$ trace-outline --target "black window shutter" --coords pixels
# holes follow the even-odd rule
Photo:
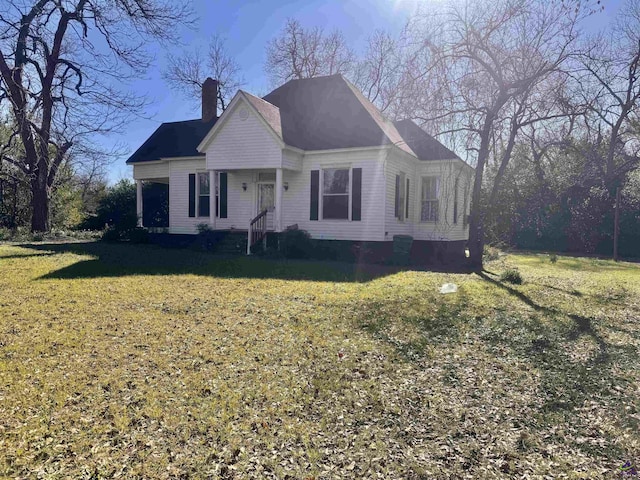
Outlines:
[[[405,218],[409,219],[409,203],[410,205],[409,198],[410,181],[408,177],[406,180],[406,189],[405,196],[406,200],[405,213]]]
[[[454,196],[453,217],[453,223],[455,224],[459,223],[457,222],[458,216],[458,180],[456,177],[455,181],[454,190]]]
[[[310,203],[310,220],[317,221],[319,217],[319,170],[312,170],[311,173]]]
[[[362,182],[362,168],[354,168],[352,172],[352,221],[361,221],[361,214]]]
[[[196,209],[196,174],[188,174],[188,187],[189,191],[188,204],[188,217],[195,217]]]
[[[400,195],[400,176],[396,174],[395,181],[395,201],[394,214],[396,218],[400,217],[400,211],[401,206],[399,205]]]
[[[227,204],[228,178],[228,174],[225,172],[221,172],[219,175],[219,183],[220,181],[219,190],[219,197],[220,195],[219,204],[219,218],[227,218]]]

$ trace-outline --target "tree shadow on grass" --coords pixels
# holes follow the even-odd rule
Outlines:
[[[537,285],[541,287],[550,289],[576,297],[582,297],[583,293],[577,290],[573,289],[567,289],[558,287],[545,283],[539,282],[541,283],[531,282],[532,284]]]
[[[28,258],[39,257],[44,257],[49,256],[56,255],[56,252],[50,252],[42,251],[42,252],[27,254],[4,255],[0,255],[0,260],[24,259]]]
[[[402,305],[361,305],[359,309],[359,327],[393,347],[403,360],[409,362],[429,362],[427,355],[435,349],[441,352],[460,347],[463,337],[460,332],[470,336],[474,345],[466,354],[473,356],[473,349],[479,346],[481,351],[495,352],[497,364],[511,357],[532,370],[528,386],[536,389],[538,397],[530,407],[535,414],[525,418],[513,417],[525,429],[556,444],[564,444],[593,457],[606,457],[612,462],[629,455],[615,438],[615,429],[601,431],[594,438],[602,443],[583,441],[577,437],[586,438],[593,434],[591,414],[596,408],[605,418],[624,419],[629,397],[620,394],[621,388],[631,394],[633,388],[617,368],[626,363],[633,369],[638,368],[637,353],[634,346],[615,345],[607,343],[603,325],[596,319],[574,313],[565,308],[546,305],[538,297],[533,297],[482,272],[479,278],[503,291],[513,298],[513,302],[497,302],[492,314],[486,318],[473,317],[473,300],[466,297],[464,287],[454,296],[433,298],[438,306],[433,315],[413,318],[405,313],[401,315]],[[392,324],[400,320],[417,326],[422,335],[403,342],[399,341]],[[464,366],[464,361],[451,360],[442,367],[453,371]],[[579,433],[574,436],[554,436],[558,426]],[[522,315],[517,307],[520,302],[534,311]],[[487,382],[483,388],[493,389],[491,378],[484,378]],[[589,301],[586,296],[574,298],[576,302]],[[616,428],[620,428],[624,421],[616,420]],[[540,453],[547,454],[543,447]],[[553,319],[564,320],[556,323]]]
[[[576,323],[574,327],[566,336],[566,340],[575,341],[582,335],[587,335],[596,343],[599,349],[599,353],[596,358],[597,363],[605,363],[609,360],[608,347],[606,343],[600,335],[594,330],[591,318],[566,312],[556,308],[543,305],[536,302],[524,293],[497,280],[492,278],[484,271],[478,274],[482,279],[504,290],[535,310],[552,316],[559,315],[565,315]]]
[[[42,279],[68,279],[114,277],[141,275],[175,275],[188,274],[224,278],[247,278],[314,281],[319,282],[366,282],[409,269],[397,266],[329,261],[274,259],[265,257],[229,256],[222,256],[206,252],[188,249],[168,249],[153,245],[139,245],[96,242],[77,242],[75,243],[37,244],[22,244],[21,247],[40,251],[47,255],[71,253],[92,258],[78,261],[40,277]]]
[[[534,315],[523,319],[517,315],[505,315],[503,320],[510,323],[511,329],[524,331],[524,335],[508,335],[485,340],[506,345],[517,355],[527,358],[541,375],[538,389],[544,401],[540,409],[538,418],[533,421],[532,428],[540,424],[550,426],[563,422],[586,432],[591,430],[589,415],[582,412],[584,408],[596,406],[613,418],[618,418],[619,426],[624,424],[626,402],[631,400],[620,393],[629,389],[628,381],[615,367],[624,364],[633,369],[638,369],[637,349],[631,345],[608,344],[599,331],[603,326],[599,328],[595,319],[558,308],[542,304],[515,288],[500,282],[482,272],[480,278],[505,291],[547,318],[569,318],[574,324],[568,329],[551,329],[548,324],[529,325]],[[607,439],[607,444],[598,446],[589,442],[579,442],[574,438],[568,439],[573,446],[589,455],[605,455],[611,459],[618,459],[625,456],[614,435],[600,432],[601,436]],[[592,348],[579,341],[585,337],[591,341]]]

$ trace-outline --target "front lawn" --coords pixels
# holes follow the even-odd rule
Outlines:
[[[640,267],[634,264],[561,257],[553,264],[547,255],[510,255],[488,264],[484,276],[370,268],[337,263],[272,261],[252,258],[223,259],[199,252],[86,242],[66,244],[0,245],[0,478],[265,478],[316,479],[343,478],[619,478],[625,461],[640,467]],[[515,286],[498,280],[507,268],[519,268],[525,283]],[[442,295],[437,290],[445,281],[458,284],[458,293]]]

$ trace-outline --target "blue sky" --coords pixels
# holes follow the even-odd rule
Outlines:
[[[264,74],[265,46],[282,28],[287,18],[292,17],[298,20],[306,27],[320,26],[327,30],[338,29],[343,32],[348,43],[358,52],[365,48],[367,39],[374,30],[381,29],[393,32],[399,31],[420,2],[429,5],[429,0],[264,0],[246,2],[227,0],[195,0],[193,4],[198,20],[193,29],[181,28],[178,33],[183,46],[172,48],[171,53],[178,55],[181,49],[190,49],[200,46],[205,50],[211,35],[216,33],[226,39],[228,52],[239,64],[246,82],[243,89],[261,96],[269,92],[268,82]],[[109,171],[109,182],[131,177],[131,168],[125,165],[126,158],[163,122],[175,121],[199,117],[199,108],[173,92],[162,78],[162,72],[166,64],[166,51],[151,47],[155,60],[145,76],[131,85],[134,92],[149,96],[150,103],[144,112],[130,123],[124,134],[110,137],[112,141],[124,144],[127,154],[113,162]],[[617,0],[605,0],[605,14],[598,14],[597,24],[614,12],[617,6]],[[432,4],[448,0],[431,0]]]
[[[338,1],[316,0],[263,0],[251,2],[196,0],[193,6],[199,20],[193,29],[181,28],[180,35],[184,47],[171,48],[172,53],[177,54],[181,48],[190,49],[200,46],[205,50],[211,35],[217,33],[226,39],[228,52],[239,64],[246,82],[243,89],[258,95],[264,95],[270,91],[263,69],[265,57],[265,46],[282,28],[287,18],[292,17],[297,19],[305,26],[319,26],[327,30],[338,29],[343,32],[349,44],[357,51],[364,49],[369,35],[376,29],[398,31],[403,27],[409,15],[416,7],[418,0],[356,0]],[[118,141],[124,144],[129,155],[163,122],[175,121],[199,117],[199,107],[184,101],[183,97],[174,93],[162,78],[162,72],[166,64],[166,51],[154,51],[155,61],[144,77],[132,84],[133,91],[149,96],[150,104],[140,117],[131,122],[124,134],[119,136]],[[125,165],[126,156],[113,162],[108,176],[111,182],[131,176],[131,168]]]

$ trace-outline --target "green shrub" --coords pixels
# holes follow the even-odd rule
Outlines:
[[[137,227],[127,232],[127,236],[131,243],[140,244],[144,244],[149,243],[150,240],[148,231],[145,228]]]
[[[122,239],[122,232],[116,228],[114,227],[107,227],[103,232],[101,239],[102,240],[108,242],[114,242],[121,241]]]
[[[81,229],[94,230],[100,230],[106,227],[105,225],[116,228],[119,232],[125,232],[136,228],[137,224],[136,201],[136,185],[130,180],[123,179],[115,185],[109,188],[105,196],[100,199],[95,215],[87,218],[80,227]]]
[[[554,253],[550,255],[549,259],[551,263],[555,264],[557,262],[558,258],[556,254]]]
[[[485,245],[484,248],[483,252],[484,260],[487,261],[493,261],[499,259],[500,254],[500,250],[494,247],[489,245]]]
[[[10,229],[6,228],[0,228],[0,241],[7,241],[11,239],[12,237],[12,233]]]
[[[199,234],[208,233],[208,232],[212,232],[214,231],[208,223],[200,223],[196,225],[196,228]]]
[[[500,281],[514,284],[518,284],[518,285],[523,283],[523,279],[521,273],[517,269],[511,268],[506,270],[502,273],[500,277]]]
[[[280,250],[286,258],[312,258],[314,251],[313,246],[313,242],[308,232],[304,230],[287,230],[280,235]]]

